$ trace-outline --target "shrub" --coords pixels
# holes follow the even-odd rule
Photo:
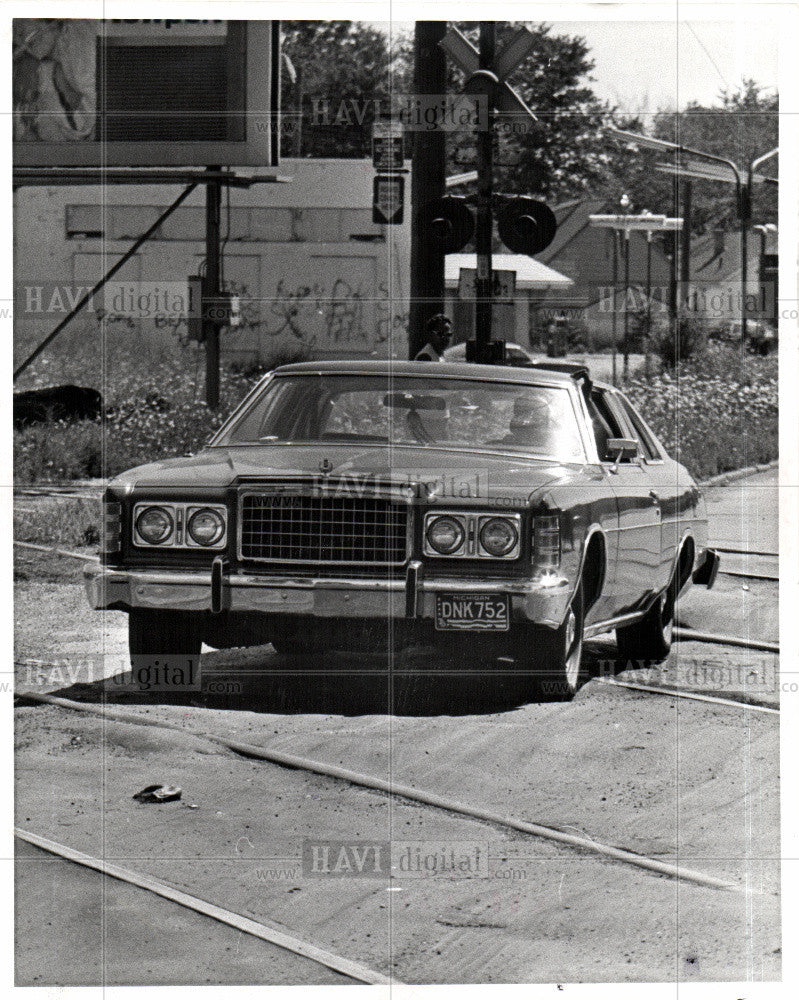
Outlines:
[[[70,423],[60,421],[54,423],[33,425],[14,432],[14,473],[16,482],[35,483],[90,478],[102,476],[102,438],[100,424],[90,421]]]
[[[683,317],[675,324],[666,324],[654,325],[651,334],[651,347],[666,367],[673,368],[681,361],[687,361],[693,358],[697,358],[704,354],[708,344],[708,329],[705,321],[694,317]]]

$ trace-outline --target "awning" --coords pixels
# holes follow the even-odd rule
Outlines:
[[[516,272],[516,290],[545,290],[553,288],[563,289],[574,284],[573,280],[538,261],[523,254],[493,254],[493,270],[511,270]],[[458,287],[461,269],[476,269],[476,254],[450,254],[445,256],[445,284],[447,289],[454,289]]]

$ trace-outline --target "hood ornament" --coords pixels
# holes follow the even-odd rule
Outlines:
[[[331,472],[333,468],[332,464],[328,458],[323,458],[319,465],[319,469],[322,474],[326,476]]]

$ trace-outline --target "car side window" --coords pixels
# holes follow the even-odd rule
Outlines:
[[[639,451],[647,461],[661,461],[662,457],[651,435],[648,431],[639,415],[624,396],[618,394],[616,398],[621,405],[639,444]]]
[[[607,441],[611,438],[617,438],[625,436],[602,390],[594,387],[586,395],[586,401],[596,442],[598,454],[600,461],[608,461]]]

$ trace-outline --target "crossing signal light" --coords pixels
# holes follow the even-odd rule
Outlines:
[[[529,198],[519,197],[509,201],[501,211],[498,218],[498,231],[501,241],[511,252],[533,256],[540,253],[552,243],[557,230],[556,217],[550,208],[542,202]]]
[[[448,196],[428,203],[423,206],[421,219],[424,230],[444,254],[457,253],[471,240],[474,232],[474,218],[463,197]]]

